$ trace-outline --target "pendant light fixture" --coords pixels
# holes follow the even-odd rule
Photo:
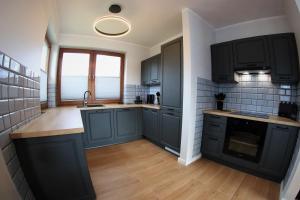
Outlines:
[[[104,16],[96,20],[93,26],[95,32],[100,35],[107,37],[121,37],[127,35],[131,30],[131,24],[124,18],[117,15],[107,15],[109,16]],[[112,4],[109,8],[109,11],[114,14],[116,14],[120,13],[122,9],[120,5],[116,4]]]

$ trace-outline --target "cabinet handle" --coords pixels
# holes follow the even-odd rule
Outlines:
[[[207,138],[214,141],[218,141],[218,139],[217,138],[209,137]]]
[[[247,64],[248,67],[254,67],[258,66],[258,64]]]
[[[279,79],[282,79],[287,80],[291,78],[289,77],[279,77]]]
[[[212,118],[218,119],[222,118],[220,116],[210,115]]]
[[[174,113],[165,113],[166,115],[170,115],[174,116]]]
[[[283,130],[288,130],[288,127],[276,126],[276,128]]]
[[[220,125],[210,123],[209,125],[214,127],[218,127],[219,129]]]

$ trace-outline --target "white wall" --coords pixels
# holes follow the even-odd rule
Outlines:
[[[218,43],[232,40],[237,39],[250,37],[262,35],[274,34],[278,33],[291,32],[291,29],[288,22],[286,17],[284,16],[278,16],[276,17],[266,18],[249,21],[236,24],[216,29],[216,42]]]
[[[182,134],[181,149],[179,161],[180,162],[186,165],[192,162],[196,158],[192,158],[193,146],[195,130],[196,110],[197,84],[197,77],[199,77],[207,79],[211,79],[211,64],[210,45],[215,43],[215,35],[214,28],[193,11],[191,9],[185,8],[182,12],[183,34],[184,61],[183,106]]]
[[[168,39],[155,45],[150,48],[150,53],[149,57],[152,57],[153,56],[161,53],[161,47],[162,45],[167,43],[173,40],[183,36],[182,32],[175,35],[176,36],[171,37]]]
[[[48,17],[45,12],[43,3],[39,0],[28,0],[24,1],[14,0],[2,0],[1,2],[0,11],[1,15],[0,22],[1,31],[0,38],[0,50],[7,54],[28,67],[37,72],[39,72],[42,46],[48,23]]]
[[[125,53],[126,57],[125,72],[125,84],[140,84],[141,80],[141,61],[144,59],[149,57],[149,48],[133,44],[114,40],[88,36],[71,35],[61,34],[60,36],[59,45],[63,47],[83,48],[90,49],[94,49],[112,51],[118,52]]]
[[[300,151],[299,153],[300,147],[299,149],[300,143],[300,138],[298,138],[297,148],[296,146],[295,150],[298,150],[298,152],[294,152],[294,155],[289,168],[287,175],[281,185],[281,199],[289,200],[291,199],[295,199],[295,197],[299,191],[300,179]],[[290,25],[292,30],[295,34],[296,39],[298,48],[298,54],[300,51],[300,11],[295,1],[293,0],[285,0],[284,3],[285,12],[287,16],[287,19]],[[297,86],[300,87],[300,85]]]

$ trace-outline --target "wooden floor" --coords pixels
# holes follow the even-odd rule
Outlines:
[[[104,200],[125,200],[129,199],[142,200],[152,199],[167,200],[188,200],[192,199],[199,200],[227,200],[231,199],[240,200],[262,200],[264,199],[277,200],[279,193],[279,184],[247,174],[205,159],[201,159],[186,167],[179,164],[176,157],[145,140],[139,140],[130,143],[89,150],[87,154],[88,163],[94,187],[97,195],[97,199]]]

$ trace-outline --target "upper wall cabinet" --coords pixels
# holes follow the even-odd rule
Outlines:
[[[270,62],[268,45],[266,37],[262,36],[261,37],[257,37],[242,39],[234,41],[233,40],[233,45],[234,57],[235,67],[234,65],[235,70],[246,70],[265,67],[270,69]]]
[[[227,42],[229,43],[224,43],[213,45],[211,46],[212,66],[212,79],[214,82],[221,83],[235,83],[234,68],[233,69],[234,64],[233,59],[233,46],[231,42]]]
[[[278,34],[263,36],[241,39],[233,41],[216,44],[211,46],[212,56],[212,81],[220,83],[227,83],[234,82],[234,71],[245,70],[254,70],[271,69],[271,78],[273,83],[297,83],[299,79],[299,62],[297,48],[294,33],[285,33],[283,34]]]
[[[142,85],[159,85],[160,83],[160,67],[161,59],[160,54],[159,54],[143,61],[142,60],[141,69],[141,79]]]
[[[271,68],[272,82],[275,83],[294,83],[298,82],[299,76],[299,62],[297,48],[294,34],[290,33],[285,34],[271,35],[268,39],[270,50],[271,60],[271,64],[272,70]]]

